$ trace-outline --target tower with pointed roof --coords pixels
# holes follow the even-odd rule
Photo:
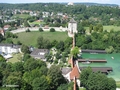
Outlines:
[[[70,20],[68,24],[68,32],[71,34],[77,33],[77,23],[73,18],[71,19]]]

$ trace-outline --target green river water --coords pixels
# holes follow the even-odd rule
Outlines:
[[[107,61],[107,63],[95,63],[85,64],[79,63],[79,66],[85,66],[88,67],[86,66],[95,67],[112,67],[113,69],[114,70],[107,75],[109,77],[110,77],[114,78],[116,81],[120,81],[120,53],[108,54],[97,54],[83,53],[82,56],[82,58],[90,60],[88,59],[106,59]],[[115,59],[112,58],[113,56],[114,58]]]

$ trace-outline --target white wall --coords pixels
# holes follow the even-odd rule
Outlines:
[[[72,35],[72,33],[77,33],[77,23],[69,23],[68,25],[68,29]]]
[[[0,46],[0,52],[3,52],[9,54],[13,53],[17,53],[20,52],[20,48],[15,49],[17,48],[13,48],[9,46]]]

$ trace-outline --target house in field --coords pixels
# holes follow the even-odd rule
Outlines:
[[[34,49],[30,55],[34,58],[36,59],[40,59],[44,61],[46,61],[45,55],[49,53],[49,50],[47,49]]]
[[[21,52],[21,48],[20,50],[21,46],[20,45],[10,44],[0,44],[0,52],[3,53],[8,54],[17,53]]]
[[[4,30],[5,29],[0,28],[0,34],[2,34],[4,36],[5,35]]]

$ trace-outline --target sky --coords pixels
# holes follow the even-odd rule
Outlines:
[[[120,0],[0,0],[0,3],[42,3],[40,2],[44,3],[55,2],[74,2],[72,3],[77,2],[92,2],[96,3],[109,4],[116,4],[120,5]]]

